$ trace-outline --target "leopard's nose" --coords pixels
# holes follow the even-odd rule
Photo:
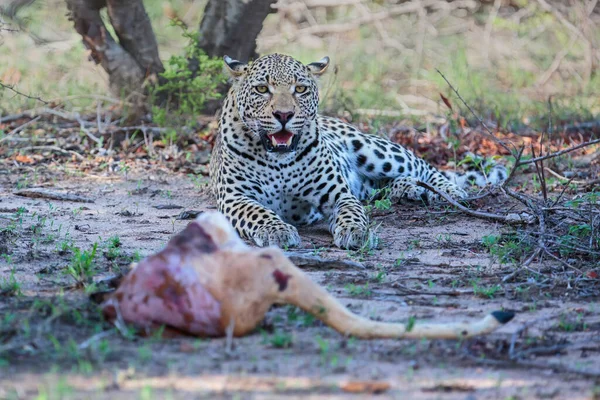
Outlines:
[[[286,123],[290,121],[293,117],[294,116],[294,112],[289,111],[291,112],[273,111],[273,116],[281,123],[284,128],[286,124]]]

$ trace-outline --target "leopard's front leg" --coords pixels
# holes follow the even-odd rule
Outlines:
[[[242,238],[252,240],[256,245],[261,247],[273,245],[284,248],[298,246],[301,240],[296,228],[293,226],[284,222],[276,213],[268,209],[255,200],[242,194],[230,195],[218,200],[218,210],[224,214]]]
[[[339,198],[332,206],[333,211],[330,216],[330,231],[333,236],[335,245],[341,248],[352,249],[356,249],[365,246],[371,248],[376,246],[376,242],[370,229],[365,211],[359,200],[350,193],[343,193]]]

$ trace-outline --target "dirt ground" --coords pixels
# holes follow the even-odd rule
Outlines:
[[[383,321],[405,321],[410,317],[435,320],[474,319],[501,308],[518,311],[515,319],[490,336],[462,341],[359,340],[345,338],[293,307],[274,307],[256,334],[236,340],[228,350],[225,340],[185,338],[169,339],[125,337],[103,321],[87,293],[64,271],[72,262],[73,252],[62,251],[64,241],[85,251],[98,244],[95,260],[95,281],[114,275],[129,262],[157,251],[190,221],[178,218],[184,211],[213,209],[214,204],[206,192],[205,181],[159,167],[133,168],[127,174],[110,172],[84,175],[73,172],[66,163],[36,169],[36,188],[82,196],[93,202],[66,201],[24,197],[15,194],[24,169],[9,169],[0,174],[0,224],[6,228],[21,206],[20,221],[14,229],[4,230],[1,240],[0,282],[17,281],[21,295],[0,294],[0,399],[104,398],[109,399],[150,398],[263,399],[286,398],[529,399],[590,399],[600,395],[600,305],[597,297],[584,297],[564,283],[501,282],[515,268],[495,262],[480,244],[483,236],[499,232],[501,226],[440,207],[430,208],[415,204],[394,205],[390,210],[374,212],[382,245],[371,253],[336,250],[324,225],[301,229],[301,253],[356,262],[351,266],[307,270],[308,274],[358,314]],[[487,198],[479,204],[482,210],[499,207],[498,198]],[[109,239],[118,235],[121,245],[111,247]],[[359,385],[364,380],[380,386]]]

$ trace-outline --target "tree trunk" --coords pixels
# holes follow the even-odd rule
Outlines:
[[[85,46],[90,50],[90,57],[108,73],[111,92],[118,96],[126,96],[127,100],[140,108],[145,104],[147,90],[144,89],[147,80],[155,84],[164,68],[159,56],[158,48],[150,21],[145,11],[142,0],[66,0],[71,19],[77,32],[81,35]],[[209,0],[200,27],[201,36],[199,46],[210,56],[221,57],[226,55],[246,61],[256,56],[256,39],[262,28],[262,23],[271,10],[271,5],[277,0]],[[101,19],[100,10],[107,6],[110,21],[118,37],[113,38]],[[190,60],[189,68],[196,73],[202,73],[196,60]],[[206,105],[212,112],[215,108],[215,103]]]
[[[82,36],[84,45],[90,50],[90,57],[95,63],[100,64],[109,76],[109,85],[112,92],[117,96],[125,96],[126,100],[134,104],[136,109],[140,109],[145,99],[142,88],[145,78],[155,76],[164,70],[158,54],[158,50],[153,31],[141,0],[66,0],[71,19],[77,32]],[[108,32],[100,15],[100,9],[107,7],[111,22],[119,40],[119,42]]]
[[[214,57],[222,57],[226,55],[245,62],[257,58],[256,47],[256,39],[262,29],[263,22],[270,13],[276,11],[270,7],[277,0],[209,0],[205,8],[199,31],[200,35],[199,46],[208,55]],[[216,99],[207,101],[204,108],[206,113],[214,113],[219,109],[221,101]],[[190,60],[189,69],[195,73],[200,73],[197,60]],[[227,91],[227,85],[220,85],[218,90],[223,96]]]
[[[200,25],[200,38],[199,45],[209,56],[220,57],[227,55],[235,59],[246,62],[257,57],[256,50],[256,39],[261,31],[263,22],[269,13],[274,11],[271,7],[277,0],[209,0],[206,6],[203,18]]]

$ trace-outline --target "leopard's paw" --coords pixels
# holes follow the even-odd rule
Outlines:
[[[281,222],[279,223],[266,225],[251,235],[251,238],[257,246],[261,247],[272,246],[277,246],[281,248],[294,247],[298,246],[300,244],[301,240],[297,230],[294,226]]]
[[[410,181],[405,181],[403,182],[395,183],[391,195],[391,199],[394,201],[398,201],[402,199],[406,199],[416,201],[422,201],[428,204],[439,201],[444,199],[439,195],[429,190]],[[436,187],[437,190],[442,191],[450,195],[454,200],[461,200],[468,197],[467,193],[460,187],[456,185],[449,185],[445,187]]]
[[[445,189],[446,193],[447,193],[453,198],[457,200],[461,200],[467,198],[468,196],[467,192],[458,186],[452,186]]]
[[[468,193],[458,186],[453,185],[447,187],[441,188],[437,188],[438,190],[446,193],[455,200],[461,200],[468,197]],[[439,195],[431,191],[427,190],[427,203],[431,203],[439,201],[446,201]]]
[[[370,249],[377,247],[377,241],[375,236],[369,228],[362,224],[341,224],[333,229],[334,244],[338,247],[348,249],[356,249],[366,247]]]
[[[390,198],[393,201],[398,202],[404,199],[415,201],[423,201],[427,202],[429,200],[429,196],[428,191],[424,188],[419,186],[415,183],[409,180],[399,182],[395,182],[391,189]]]

